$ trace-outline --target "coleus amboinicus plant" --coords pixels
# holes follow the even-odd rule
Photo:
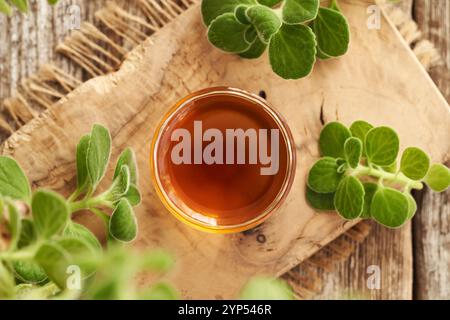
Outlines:
[[[132,284],[135,274],[143,270],[148,270],[160,272],[168,270],[173,263],[171,256],[160,250],[137,254],[125,249],[122,244],[133,241],[137,234],[137,221],[132,208],[140,203],[141,197],[138,187],[138,171],[133,150],[127,147],[118,158],[112,181],[103,192],[97,192],[100,182],[104,180],[111,154],[111,139],[109,131],[101,125],[94,125],[91,132],[81,138],[76,151],[77,189],[67,198],[51,190],[41,189],[32,191],[29,181],[20,166],[13,158],[0,155],[0,299],[90,298],[95,299],[173,298],[177,296],[171,286],[165,283],[157,283],[140,293]],[[80,211],[91,212],[103,221],[108,242],[105,248],[99,241],[89,229],[71,219],[74,214]],[[83,283],[79,290],[68,289],[69,270],[71,266],[78,266]]]
[[[297,79],[307,76],[312,70],[317,58],[327,59],[344,55],[348,50],[350,35],[348,22],[338,7],[337,0],[332,0],[329,7],[320,7],[320,0],[202,0],[202,9],[203,21],[208,27],[208,39],[216,47],[226,52],[240,55],[242,58],[253,59],[260,57],[268,47],[270,63],[274,72],[285,79]]]
[[[450,172],[449,168],[439,163],[431,164],[429,156],[421,149],[414,147],[409,147],[404,150],[399,161],[397,161],[400,146],[399,137],[393,129],[385,126],[375,127],[364,121],[356,121],[349,128],[338,122],[330,122],[322,129],[319,140],[319,147],[322,158],[317,161],[310,170],[308,175],[306,196],[310,205],[319,210],[335,210],[344,218],[350,220],[359,218],[372,219],[385,226],[392,228],[398,228],[413,217],[417,209],[417,205],[411,194],[411,190],[422,190],[424,182],[433,190],[437,192],[444,192],[450,186]]]

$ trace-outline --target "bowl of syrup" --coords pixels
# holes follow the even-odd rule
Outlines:
[[[291,133],[285,121],[278,112],[261,97],[239,89],[223,87],[214,87],[195,92],[180,100],[162,119],[154,135],[151,150],[151,169],[153,183],[159,197],[168,210],[180,220],[200,230],[216,233],[229,233],[247,230],[258,225],[264,221],[279,208],[289,191],[295,174],[295,147]]]

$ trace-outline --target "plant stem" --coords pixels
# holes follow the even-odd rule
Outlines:
[[[69,202],[73,202],[80,194],[80,192],[78,189],[76,190],[72,193],[68,199]]]
[[[0,260],[5,260],[9,261],[14,260],[29,260],[33,259],[34,256],[40,245],[40,243],[36,243],[35,245],[16,251],[12,251],[0,252]]]
[[[70,203],[70,209],[72,213],[82,210],[90,210],[98,206],[103,206],[112,207],[111,203],[109,201],[105,200],[105,196],[104,195],[100,195],[100,196],[92,198],[87,198],[77,201]]]
[[[407,189],[415,189],[419,190],[423,189],[423,185],[421,182],[413,180],[407,177],[401,172],[396,173],[392,173],[379,169],[375,168],[372,166],[370,167],[362,165],[359,165],[356,169],[352,170],[350,174],[356,176],[369,176],[381,179],[382,180],[387,180],[396,183],[402,184]]]

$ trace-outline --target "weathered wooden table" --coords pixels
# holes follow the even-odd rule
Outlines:
[[[363,243],[358,245],[349,258],[338,263],[328,270],[318,266],[315,276],[322,279],[321,291],[313,298],[324,299],[353,297],[396,299],[436,299],[441,298],[450,299],[450,215],[449,192],[439,195],[432,194],[429,190],[415,194],[420,204],[420,210],[411,224],[399,230],[388,230],[373,224],[370,234]],[[13,94],[21,80],[33,74],[41,64],[51,60],[58,60],[67,71],[72,66],[60,55],[55,55],[54,48],[70,31],[67,27],[69,11],[79,8],[83,20],[90,21],[94,20],[94,12],[105,4],[107,0],[64,0],[55,8],[48,7],[45,0],[31,0],[31,11],[28,16],[17,14],[10,18],[0,15],[0,100]],[[424,35],[434,43],[444,60],[444,65],[432,69],[430,74],[449,102],[450,100],[450,22],[447,15],[450,11],[450,1],[414,0],[405,0],[400,6],[414,17]],[[380,289],[368,289],[367,281],[378,269],[381,273]],[[290,275],[298,278],[300,283],[303,276],[300,269],[291,271]],[[80,71],[76,71],[78,78],[84,78]],[[0,133],[0,140],[5,137],[5,133]]]

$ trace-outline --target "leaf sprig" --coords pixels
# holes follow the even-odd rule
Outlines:
[[[203,21],[208,27],[208,39],[214,46],[228,53],[239,54],[242,58],[253,59],[260,57],[268,47],[270,63],[274,72],[285,79],[297,79],[307,76],[312,70],[317,58],[326,59],[342,56],[347,52],[350,39],[349,25],[345,17],[341,13],[336,0],[331,1],[330,8],[320,7],[320,0],[202,0],[202,9]]]
[[[0,13],[3,13],[9,16],[11,15],[13,11],[12,7],[16,7],[20,12],[27,13],[29,9],[29,5],[28,0],[0,0]],[[50,5],[54,5],[58,3],[60,1],[58,0],[47,0],[47,1]]]
[[[91,132],[80,140],[76,153],[77,175],[77,190],[67,199],[53,191],[41,189],[32,192],[29,181],[23,171],[14,159],[6,156],[0,156],[0,234],[7,236],[0,238],[0,298],[38,298],[103,298],[107,296],[114,299],[147,298],[175,298],[175,293],[169,285],[160,283],[143,293],[136,291],[132,284],[134,275],[141,270],[166,271],[172,264],[172,258],[162,251],[157,251],[138,255],[122,248],[121,243],[128,243],[137,237],[137,221],[132,207],[140,203],[141,197],[138,187],[138,172],[134,152],[128,148],[123,151],[118,159],[112,181],[106,191],[96,194],[98,186],[103,179],[108,166],[111,150],[111,139],[109,131],[100,125],[94,125]],[[108,241],[108,248],[104,250],[98,239],[88,228],[71,220],[73,213],[88,210],[104,220]],[[80,290],[71,290],[68,286],[69,271],[70,266],[79,266],[83,285]]]
[[[417,205],[410,192],[414,189],[421,190],[424,183],[437,192],[445,191],[450,185],[450,169],[442,164],[431,164],[429,156],[421,149],[414,147],[408,147],[403,151],[400,161],[397,161],[400,143],[398,135],[393,129],[384,126],[375,127],[364,121],[355,121],[349,129],[339,122],[329,122],[320,133],[319,146],[322,158],[315,163],[308,174],[306,196],[309,203],[313,208],[320,210],[335,210],[345,219],[351,220],[359,218],[372,219],[387,227],[396,228],[401,226],[413,217],[417,209]]]

